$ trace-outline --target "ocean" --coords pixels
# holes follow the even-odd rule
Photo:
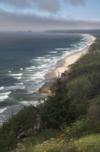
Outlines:
[[[37,92],[40,87],[46,82],[45,78],[45,74],[51,69],[54,68],[57,62],[62,59],[66,56],[85,47],[87,44],[88,46],[89,39],[89,35],[84,34],[56,33],[45,33],[47,32],[41,33],[24,32],[6,33],[2,33],[1,31],[0,36],[0,124],[1,124],[18,111],[25,106],[32,105],[36,106],[42,98],[44,96]]]

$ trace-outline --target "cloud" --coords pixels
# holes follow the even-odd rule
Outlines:
[[[20,14],[15,14],[9,13],[2,11],[0,11],[0,30],[3,31],[12,31],[23,30],[28,31],[26,30],[38,31],[51,30],[55,29],[57,30],[61,29],[65,30],[74,29],[100,29],[100,21],[88,21],[72,20],[68,20],[52,17],[41,17],[36,15]]]
[[[58,12],[60,8],[60,4],[59,0],[0,0],[0,4],[1,3],[5,5],[9,5],[13,7],[17,7],[19,9],[32,8],[30,9],[34,8],[33,9],[35,8],[50,12],[54,13]]]
[[[43,10],[49,11],[50,12],[54,12],[55,13],[59,11],[60,7],[60,5],[59,0],[37,0],[33,1],[37,3],[35,3],[38,7],[39,8]]]
[[[86,0],[65,0],[67,3],[69,1],[72,5],[76,6],[81,5],[83,6],[83,3],[84,5]]]
[[[19,9],[31,8],[32,9],[37,8],[39,10],[47,11],[52,13],[56,13],[60,10],[61,6],[60,0],[0,0],[0,4],[1,3],[5,5],[9,5],[13,7],[17,7]],[[61,0],[67,4],[68,3],[69,3],[76,6],[79,5],[83,5],[84,1],[87,1],[85,0]]]

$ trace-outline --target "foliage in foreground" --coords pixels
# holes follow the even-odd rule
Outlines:
[[[37,110],[33,107],[27,107],[29,108],[25,108],[22,110],[16,115],[7,122],[5,123],[4,124],[2,128],[0,128],[0,150],[1,152],[5,152],[9,151],[15,147],[16,147],[17,144],[20,138],[20,136],[31,136],[32,133],[34,128],[34,124],[36,124],[37,116]]]
[[[63,138],[61,139],[57,138],[59,139],[51,139],[46,141],[41,144],[40,144],[33,146],[32,144],[28,144],[27,146],[24,144],[20,144],[19,148],[19,152],[46,152],[100,152],[100,134],[96,135],[91,135],[80,138],[75,140],[76,139],[69,141],[71,142],[64,142]],[[15,152],[17,152],[18,149],[17,148]]]

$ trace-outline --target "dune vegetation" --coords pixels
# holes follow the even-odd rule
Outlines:
[[[95,42],[91,46],[87,54],[83,56],[74,64],[70,66],[69,71],[66,71],[64,75],[65,79],[60,78],[56,80],[56,81],[52,86],[53,95],[51,96],[40,105],[36,108],[32,107],[27,107],[22,110],[15,116],[14,116],[0,128],[0,151],[3,152],[100,152],[100,40],[98,37]]]

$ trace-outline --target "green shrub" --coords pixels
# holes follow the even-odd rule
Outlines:
[[[65,128],[64,131],[64,136],[65,140],[71,140],[75,138],[78,138],[82,136],[87,135],[90,133],[91,133],[91,128],[92,130],[90,122],[88,120],[84,119],[77,121],[70,126]]]
[[[23,134],[24,136],[28,136],[34,134],[34,125],[36,125],[37,121],[36,123],[37,117],[37,112],[35,108],[33,107],[27,107],[22,110],[16,115],[11,118],[8,122],[4,123],[4,124],[0,129],[0,151],[5,152],[7,152],[12,149],[16,146],[18,141],[19,141],[21,137],[20,135]]]

